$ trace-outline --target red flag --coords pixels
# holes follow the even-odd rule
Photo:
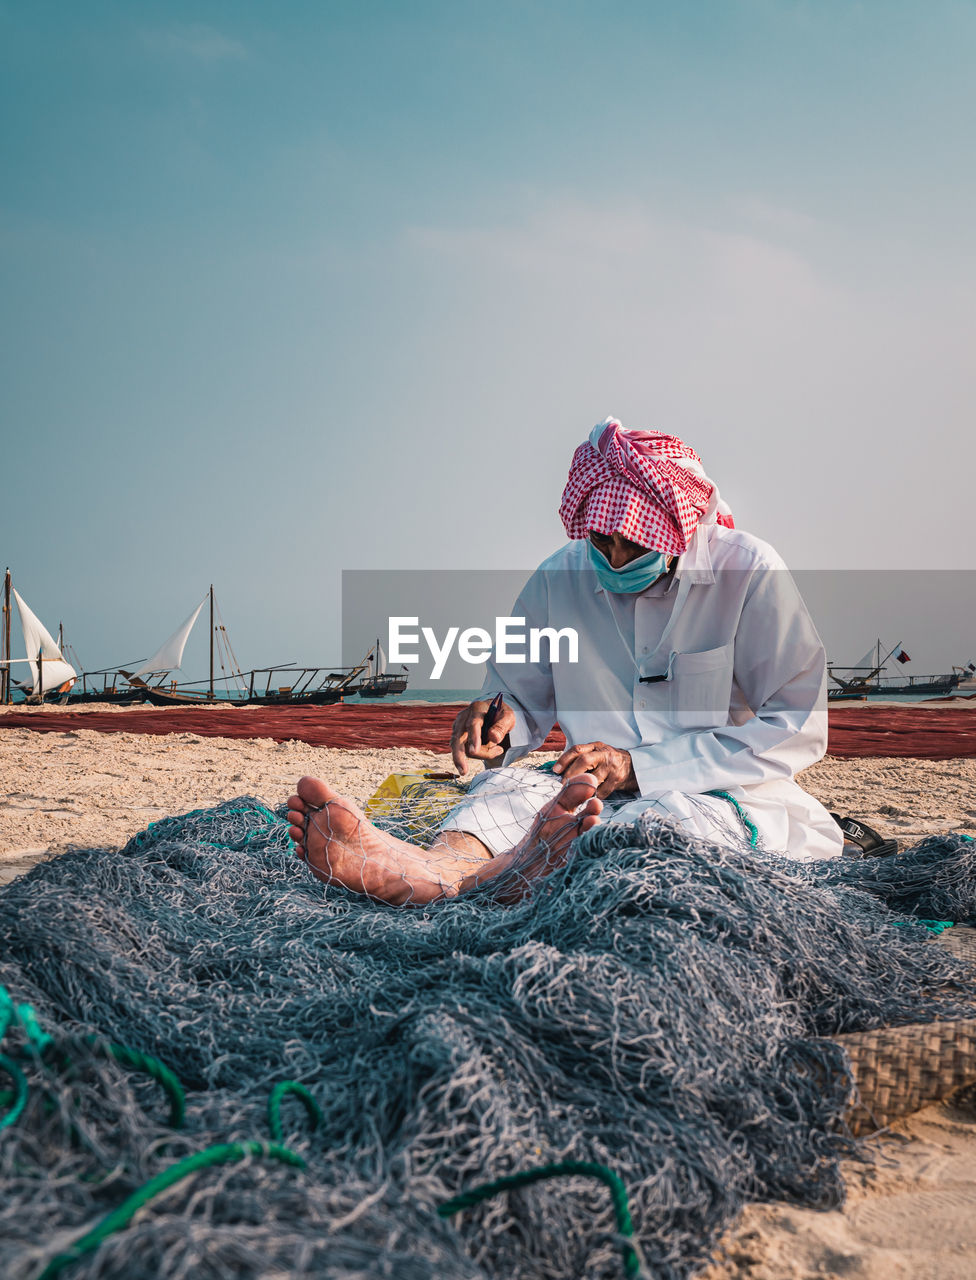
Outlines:
[[[902,663],[906,663],[910,661],[910,657],[903,648],[899,648],[895,655],[896,660]]]

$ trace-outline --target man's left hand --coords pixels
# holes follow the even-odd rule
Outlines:
[[[630,753],[610,746],[600,741],[570,747],[555,763],[553,772],[566,778],[582,773],[589,773],[597,779],[599,784],[596,794],[601,800],[617,790],[638,792],[638,786]]]

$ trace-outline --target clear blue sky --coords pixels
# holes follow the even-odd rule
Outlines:
[[[505,2],[53,3],[0,0],[0,406],[3,435],[0,553],[26,600],[53,630],[59,619],[89,668],[149,654],[213,583],[242,663],[336,661],[341,568],[531,567],[563,539],[555,511],[571,452],[594,422],[613,412],[629,426],[677,431],[697,448],[742,525],[770,540],[796,567],[974,568],[972,524],[976,182],[976,5],[966,2]],[[929,621],[911,618],[899,639],[918,648]],[[867,609],[862,651],[875,637]]]

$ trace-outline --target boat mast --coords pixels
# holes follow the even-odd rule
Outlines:
[[[214,695],[214,595],[213,586],[211,583],[209,592],[210,598],[210,639],[209,672],[209,698],[213,701]]]
[[[8,566],[5,574],[3,604],[2,609],[2,644],[0,644],[0,656],[5,661],[0,674],[0,697],[5,704],[10,703],[10,623],[11,619],[10,604],[11,576]]]

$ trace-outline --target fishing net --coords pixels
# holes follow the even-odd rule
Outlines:
[[[827,1208],[843,1199],[838,1160],[856,1148],[840,1122],[851,1086],[845,1056],[830,1034],[974,1013],[967,968],[931,942],[911,913],[963,920],[976,912],[976,844],[956,835],[931,839],[895,860],[796,865],[745,847],[707,845],[654,818],[596,826],[544,866],[513,868],[523,892],[505,895],[506,877],[419,909],[395,908],[318,879],[293,855],[283,814],[247,798],[156,823],[121,850],[75,849],[19,878],[0,893],[1,981],[14,1002],[0,1011],[0,1173],[0,1273],[12,1280],[268,1277],[596,1280],[639,1272],[638,1254],[621,1249],[623,1216],[592,1169],[610,1169],[625,1185],[645,1276],[688,1277],[744,1202],[762,1197]],[[546,1179],[440,1218],[443,1203],[479,1184],[547,1166],[578,1175]],[[385,821],[436,830],[430,794],[410,798]]]

